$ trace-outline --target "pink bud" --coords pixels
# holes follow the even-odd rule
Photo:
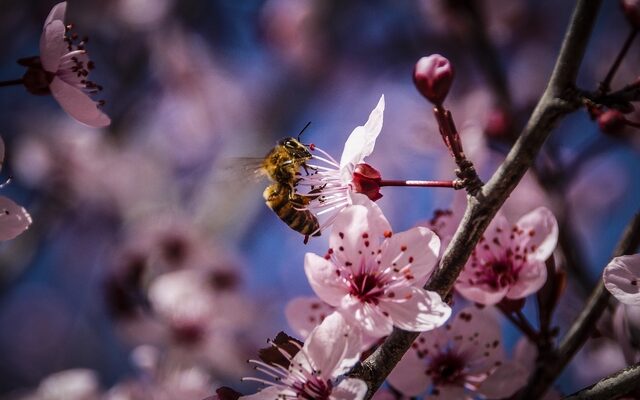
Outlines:
[[[485,134],[489,137],[498,139],[507,137],[511,126],[511,122],[509,116],[506,111],[500,108],[496,108],[490,112],[488,120],[486,126],[485,130]]]
[[[640,0],[621,0],[621,5],[624,13],[626,17],[635,29],[640,29]]]
[[[449,60],[438,54],[434,54],[427,57],[423,57],[415,64],[413,75],[414,83],[420,93],[435,105],[441,105],[445,99],[450,89],[454,76],[454,72]]]
[[[608,110],[597,117],[597,121],[600,128],[603,132],[610,134],[619,134],[625,126],[627,121],[624,116],[620,111],[616,110]]]
[[[352,181],[353,187],[356,192],[364,194],[369,197],[373,202],[383,197],[380,192],[381,174],[373,167],[365,163],[361,163],[356,165],[353,175],[353,179]]]

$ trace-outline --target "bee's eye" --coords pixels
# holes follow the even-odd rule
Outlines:
[[[295,147],[292,141],[288,140],[284,143],[285,148],[286,147],[292,149]]]

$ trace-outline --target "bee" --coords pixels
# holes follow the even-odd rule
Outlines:
[[[300,142],[299,137],[309,125],[309,122],[302,130],[297,138],[287,137],[278,141],[275,147],[271,149],[262,162],[261,169],[273,183],[267,187],[263,193],[267,206],[273,210],[279,218],[291,228],[307,237],[311,235],[320,236],[319,223],[316,217],[310,211],[302,209],[311,201],[310,197],[297,194],[295,188],[299,178],[301,169],[307,170],[306,162],[312,158],[309,148]]]

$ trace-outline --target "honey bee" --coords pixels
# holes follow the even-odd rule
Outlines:
[[[276,145],[265,157],[260,168],[274,183],[268,186],[263,193],[267,206],[273,210],[279,218],[291,228],[307,237],[311,235],[320,236],[319,224],[318,220],[310,211],[301,209],[310,202],[311,198],[297,194],[295,188],[299,178],[301,169],[307,170],[306,162],[312,158],[309,148],[300,142],[299,137],[309,124],[307,124],[296,138],[288,137],[279,140]]]

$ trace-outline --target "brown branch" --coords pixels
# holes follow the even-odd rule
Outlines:
[[[571,395],[564,398],[564,400],[604,400],[617,398],[640,388],[640,362],[606,377],[594,384]]]
[[[551,384],[587,340],[590,333],[608,304],[610,296],[601,279],[590,296],[583,310],[573,323],[555,352],[550,352],[539,362],[528,383],[521,391],[519,399],[524,400],[541,398]],[[615,250],[614,257],[633,253],[640,244],[640,213],[638,213],[629,224]]]
[[[573,89],[575,81],[600,4],[602,0],[578,0],[573,14],[548,86],[520,136],[503,163],[489,181],[476,196],[469,196],[467,209],[459,226],[441,260],[439,269],[425,287],[440,294],[443,298],[447,296],[459,274],[490,221],[532,164],[542,145],[561,117],[577,109],[580,105]],[[364,361],[353,369],[349,375],[364,380],[368,386],[367,399],[372,396],[411,345],[418,334],[395,329],[389,337]]]

